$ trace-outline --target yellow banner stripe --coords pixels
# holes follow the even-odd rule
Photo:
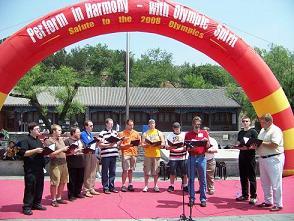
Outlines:
[[[293,128],[283,131],[284,142],[284,146],[285,150],[293,150],[294,148],[294,128]]]
[[[0,111],[4,103],[7,96],[7,94],[5,94],[1,92],[0,93]]]
[[[256,112],[259,117],[267,113],[275,114],[280,112],[288,108],[290,105],[286,96],[282,88],[280,86],[280,88],[271,94],[259,100],[252,102],[252,104]]]
[[[289,176],[294,175],[294,168],[293,170],[291,169],[289,170],[284,170],[283,172],[283,176]]]

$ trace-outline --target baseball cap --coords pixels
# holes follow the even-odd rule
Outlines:
[[[172,126],[174,128],[180,128],[181,127],[179,122],[174,122]]]

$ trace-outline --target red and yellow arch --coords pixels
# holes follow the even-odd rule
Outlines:
[[[269,68],[259,56],[243,40],[224,25],[213,20],[202,13],[177,3],[168,1],[142,0],[88,0],[51,13],[31,23],[0,44],[0,109],[9,93],[22,76],[36,64],[51,54],[66,46],[90,37],[117,32],[133,32],[137,31],[153,33],[169,37],[184,43],[202,52],[222,65],[235,79],[242,87],[252,103],[258,116],[270,112],[274,118],[274,122],[283,130],[286,158],[284,173],[286,175],[294,174],[294,122],[293,113],[288,101],[279,83]]]

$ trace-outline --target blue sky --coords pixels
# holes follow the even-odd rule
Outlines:
[[[260,48],[269,49],[270,44],[282,45],[294,53],[294,30],[293,26],[294,20],[294,0],[224,0],[220,1],[210,0],[178,0],[177,2],[190,7],[217,21],[224,23],[247,42],[252,47],[256,46]],[[34,20],[55,10],[79,2],[79,0],[0,0],[0,39],[12,34]],[[173,54],[175,64],[182,64],[185,62],[194,63],[198,65],[206,63],[214,63],[210,58],[200,52],[172,39],[154,34],[140,33],[131,33],[131,43],[130,47],[133,54],[138,57],[149,49],[158,47]],[[69,47],[88,44],[93,45],[100,43],[105,44],[112,49],[125,49],[125,33],[118,33],[100,36],[79,42]]]

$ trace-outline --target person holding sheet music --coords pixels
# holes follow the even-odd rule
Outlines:
[[[84,163],[85,161],[84,178],[83,186],[84,196],[92,198],[94,194],[95,195],[99,195],[100,193],[95,190],[96,171],[97,169],[97,158],[95,154],[96,143],[100,141],[97,140],[97,142],[95,140],[92,132],[93,128],[93,122],[87,119],[84,123],[84,131],[82,131],[81,135],[81,139],[84,144]]]
[[[135,170],[137,157],[138,153],[137,146],[141,143],[141,139],[140,135],[137,131],[132,128],[134,128],[134,124],[133,120],[129,119],[126,122],[125,126],[125,130],[119,133],[119,137],[124,138],[120,146],[121,151],[122,155],[122,186],[121,191],[124,192],[130,191],[133,192],[134,190],[133,183],[132,185],[133,171]],[[127,188],[125,185],[127,177],[129,182]]]
[[[157,184],[158,179],[159,175],[159,165],[161,153],[160,155],[160,149],[165,146],[165,140],[162,132],[158,130],[155,128],[156,124],[154,119],[150,119],[148,122],[149,130],[148,130],[143,134],[142,138],[142,142],[144,150],[144,175],[145,187],[143,188],[143,192],[148,192],[148,188],[149,178],[151,176],[153,176],[154,180],[154,191],[156,192],[160,192],[160,190]]]
[[[99,137],[102,141],[99,145],[99,146],[101,150],[102,172],[102,178],[103,192],[106,194],[114,193],[118,193],[118,191],[115,187],[114,183],[116,174],[116,160],[119,155],[118,150],[118,145],[120,145],[121,141],[118,137],[118,133],[117,131],[112,129],[113,127],[113,121],[110,117],[105,120],[105,129],[103,130],[99,133]]]
[[[33,214],[32,210],[47,210],[41,203],[44,185],[44,174],[43,170],[45,166],[45,161],[43,153],[42,155],[43,149],[43,145],[40,139],[38,138],[41,134],[39,125],[34,122],[28,123],[28,129],[29,133],[24,139],[20,141],[19,146],[20,148],[18,154],[23,157],[24,165],[23,164],[24,170],[24,181],[25,185],[23,201],[23,213],[26,215],[31,215]]]
[[[262,128],[257,138],[264,141],[262,143],[257,149],[259,157],[260,178],[264,195],[264,202],[257,206],[264,208],[267,207],[271,207],[269,210],[273,212],[282,210],[283,206],[282,193],[282,177],[284,162],[285,160],[283,142],[283,134],[280,128],[273,124],[273,117],[268,113],[260,117],[260,123]]]
[[[168,135],[166,139],[167,139],[167,145],[166,149],[170,151],[169,159],[170,173],[170,186],[169,186],[167,191],[170,192],[174,192],[174,182],[177,174],[177,170],[181,171],[180,172],[180,175],[182,179],[182,187],[184,191],[188,192],[187,175],[187,166],[186,159],[187,151],[185,145],[184,146],[185,133],[181,132],[181,127],[180,123],[176,122],[174,122],[172,126],[173,132],[169,134]]]
[[[247,201],[249,197],[248,182],[249,180],[250,193],[250,197],[249,204],[255,205],[257,201],[256,184],[256,167],[255,150],[254,148],[245,146],[246,142],[247,142],[248,138],[257,138],[258,135],[256,130],[250,127],[251,122],[249,116],[245,116],[241,117],[242,123],[243,130],[239,131],[237,141],[238,149],[240,149],[239,156],[239,170],[241,187],[242,191],[242,195],[236,198],[236,201]]]
[[[58,207],[60,203],[61,204],[67,204],[67,202],[62,199],[62,195],[64,188],[65,184],[68,183],[69,179],[67,164],[65,151],[69,150],[68,149],[68,145],[67,147],[61,137],[62,130],[60,126],[56,124],[51,125],[52,136],[47,139],[46,138],[45,144],[46,146],[50,145],[55,144],[55,151],[53,152],[49,155],[50,159],[50,165],[49,169],[50,179],[50,188],[51,198],[52,200],[51,205],[54,207]]]
[[[188,163],[188,175],[189,179],[188,186],[190,198],[189,202],[189,206],[195,205],[195,186],[194,188],[195,172],[197,171],[199,183],[200,197],[200,207],[206,207],[206,161],[205,152],[210,147],[209,138],[207,131],[201,129],[201,124],[202,120],[199,116],[195,116],[192,121],[193,130],[185,134],[185,142],[187,146],[189,154]],[[195,141],[202,141],[199,145]]]
[[[84,197],[81,193],[82,189],[84,174],[84,169],[85,165],[84,161],[83,150],[84,145],[80,139],[80,135],[81,133],[79,128],[77,127],[72,127],[70,130],[70,137],[64,141],[65,145],[69,146],[70,147],[68,148],[73,147],[70,152],[66,155],[67,164],[69,173],[69,182],[67,185],[68,193],[68,197],[69,201],[73,201],[77,198],[84,198]]]

